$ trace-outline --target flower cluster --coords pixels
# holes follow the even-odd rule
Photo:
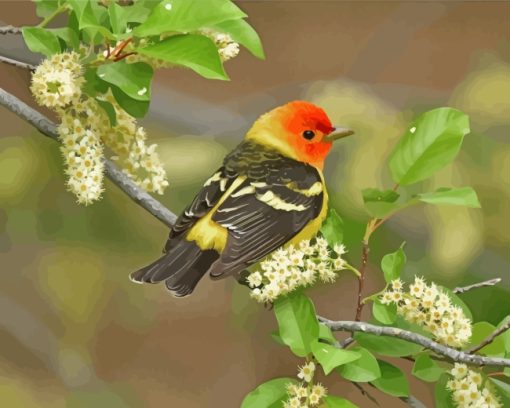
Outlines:
[[[43,61],[36,69],[32,77],[32,81],[30,89],[36,100],[40,105],[52,108],[62,108],[71,103],[76,102],[80,99],[82,93],[81,88],[85,81],[82,75],[82,67],[79,62],[80,54],[73,52],[53,55],[52,57]]]
[[[286,294],[301,286],[307,286],[312,284],[318,279],[323,282],[333,282],[336,278],[339,271],[345,269],[346,263],[342,256],[346,252],[343,245],[335,245],[332,250],[324,238],[319,237],[312,240],[303,240],[296,246],[291,245],[279,249],[260,264],[260,271],[253,272],[247,277],[248,285],[252,288],[251,297],[260,302],[273,302],[278,296]]]
[[[410,322],[418,324],[433,335],[435,340],[446,345],[456,347],[461,347],[467,343],[471,337],[472,331],[471,321],[465,316],[463,310],[459,307],[452,304],[450,297],[439,289],[434,283],[427,285],[422,278],[416,277],[414,283],[409,286],[409,292],[403,292],[403,283],[398,279],[391,282],[391,289],[384,292],[381,298],[382,304],[389,304],[393,303],[397,305],[397,313]]]
[[[106,113],[97,100],[82,93],[81,88],[85,81],[82,74],[83,70],[79,62],[80,54],[72,52],[54,55],[39,65],[32,78],[31,90],[39,104],[54,109],[62,121],[57,129],[62,143],[61,150],[66,165],[67,187],[77,198],[79,203],[87,205],[99,199],[103,190],[104,164],[104,146],[113,152],[112,159],[117,160],[131,179],[146,190],[162,194],[164,189],[168,185],[165,172],[155,151],[156,145],[146,146],[146,135],[144,129],[137,126],[135,119],[124,111],[117,103],[111,94],[105,94],[100,98],[112,105],[115,111],[116,125],[112,125]]]
[[[214,30],[208,29],[204,29],[200,31],[200,33],[210,38],[215,44],[218,49],[218,52],[222,61],[224,62],[229,60],[235,57],[239,54],[239,44],[233,40],[229,34],[222,33]]]
[[[471,370],[464,364],[455,363],[454,368],[449,372],[453,377],[447,384],[447,388],[452,392],[452,396],[454,401],[459,408],[498,408],[502,406],[493,392],[490,387],[490,383],[484,380],[481,374],[475,371]]]
[[[298,374],[298,378],[304,381],[299,384],[293,384],[291,383],[287,385],[287,393],[289,397],[284,403],[284,408],[306,408],[316,406],[320,404],[324,396],[326,396],[327,392],[326,388],[319,383],[313,385],[313,379],[316,367],[313,362],[310,362],[300,367]]]

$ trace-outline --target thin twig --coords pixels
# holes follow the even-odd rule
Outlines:
[[[0,35],[11,34],[15,34],[17,35],[22,33],[21,28],[10,25],[5,25],[7,26],[1,26],[0,29]]]
[[[363,396],[367,398],[371,401],[378,406],[380,406],[380,405],[376,399],[358,383],[356,382],[351,382],[360,392]]]
[[[112,181],[130,197],[134,201],[169,227],[175,223],[177,216],[173,213],[160,202],[138,187],[127,175],[117,168],[112,161],[106,159],[104,160],[107,177]],[[23,102],[13,95],[0,88],[0,104],[13,112],[23,119],[31,124],[44,135],[58,141],[58,136],[55,124],[46,117]]]
[[[412,408],[426,408],[426,405],[421,401],[414,396],[412,395],[408,396],[410,397],[400,397],[400,401],[401,400],[406,403]]]
[[[3,56],[0,55],[0,61],[1,63],[5,63],[10,65],[25,69],[27,69],[33,72],[36,68],[37,67],[33,65],[28,63],[23,62]]]
[[[362,249],[362,255],[361,266],[359,271],[360,275],[358,278],[358,293],[356,314],[355,317],[355,321],[360,321],[363,307],[364,306],[362,293],[364,287],[365,275],[366,267],[368,262],[369,250],[368,239],[365,238],[362,243],[363,244]]]
[[[495,338],[503,333],[509,329],[510,329],[510,317],[507,322],[503,325],[498,328],[481,342],[477,345],[472,347],[471,348],[466,350],[466,353],[472,354],[475,353],[484,347],[488,345],[493,342]]]
[[[422,335],[408,331],[399,328],[378,326],[364,322],[346,321],[333,321],[319,316],[319,320],[334,331],[363,332],[380,336],[387,336],[402,339],[422,346],[438,354],[446,357],[452,361],[480,366],[499,366],[510,367],[510,359],[495,357],[486,357],[472,354],[445,346],[434,341]]]
[[[493,279],[492,279],[477,283],[469,285],[462,287],[457,287],[453,289],[453,292],[457,294],[462,293],[464,293],[473,289],[490,286],[493,286],[499,283],[503,279],[499,278],[495,278]]]

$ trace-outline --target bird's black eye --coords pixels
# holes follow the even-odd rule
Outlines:
[[[303,137],[308,140],[310,140],[314,138],[315,137],[315,133],[311,130],[305,130],[303,133]]]

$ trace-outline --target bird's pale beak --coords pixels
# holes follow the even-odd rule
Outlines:
[[[354,134],[354,131],[350,129],[343,127],[339,126],[335,126],[333,131],[324,138],[324,141],[331,142],[351,135]]]

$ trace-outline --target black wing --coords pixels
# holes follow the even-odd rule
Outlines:
[[[240,172],[248,178],[218,207],[211,219],[228,229],[227,246],[210,270],[211,276],[216,277],[229,273],[238,273],[251,264],[263,258],[288,241],[303,229],[307,224],[318,216],[322,208],[324,199],[319,172],[313,167],[297,161],[281,156],[275,159],[268,157],[265,161],[253,162],[246,171]]]

